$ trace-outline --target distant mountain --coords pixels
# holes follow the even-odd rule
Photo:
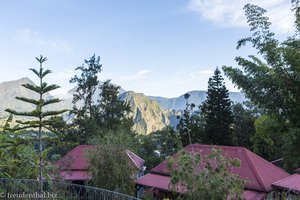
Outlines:
[[[133,118],[135,124],[134,126],[134,130],[141,134],[148,134],[152,132],[162,130],[162,129],[170,124],[169,117],[169,113],[163,110],[157,102],[149,99],[148,97],[141,93],[135,93],[131,91],[130,92],[126,92],[120,95],[120,98],[123,99],[127,102],[129,102],[130,107],[131,107]]]
[[[184,110],[186,106],[186,99],[184,98],[184,94],[180,96],[175,98],[168,98],[152,96],[149,96],[150,99],[158,102],[163,109],[168,110],[176,110],[176,111],[180,110]],[[187,92],[190,96],[188,100],[189,103],[193,103],[197,106],[201,105],[205,100],[207,95],[206,92],[207,91],[189,91],[191,92]],[[235,103],[242,103],[247,100],[246,99],[243,93],[239,92],[229,92],[229,96],[231,100]]]
[[[127,101],[128,101],[133,111],[132,113],[135,124],[134,125],[134,130],[141,134],[147,134],[154,131],[160,130],[165,127],[169,124],[167,112],[164,111],[157,102],[151,100],[146,96],[142,94],[131,92],[127,92],[126,93],[124,89],[120,89],[119,97]],[[0,83],[0,120],[2,117],[2,122],[9,115],[3,111],[7,108],[11,108],[20,111],[28,111],[34,109],[32,105],[20,101],[14,98],[17,96],[23,97],[38,98],[37,94],[27,89],[22,86],[24,84],[34,84],[29,78],[23,78],[18,80]],[[71,109],[73,106],[72,101],[73,97],[76,87],[75,87],[66,94],[60,97],[63,101],[59,103],[55,104],[48,108],[52,110]],[[97,90],[93,100],[97,101],[100,93],[100,90]],[[46,97],[48,99],[55,98],[48,93],[47,92]],[[99,83],[103,85],[103,82]]]
[[[141,134],[148,134],[152,132],[160,130],[167,126],[175,127],[177,125],[178,121],[177,117],[185,107],[186,101],[183,94],[176,98],[168,98],[152,96],[147,96],[141,93],[127,92],[123,89],[120,89],[119,97],[129,103],[133,112],[131,113],[134,120],[134,130]],[[38,98],[37,94],[23,87],[22,84],[34,84],[29,78],[22,78],[18,80],[0,83],[0,118],[7,117],[7,113],[3,111],[7,108],[10,108],[21,111],[28,111],[34,109],[31,105],[15,99],[16,96],[34,98]],[[60,97],[62,102],[49,106],[50,110],[71,109],[73,106],[72,101],[76,86],[66,94]],[[190,91],[189,102],[198,106],[206,99],[206,91]],[[230,92],[230,98],[235,102],[242,102],[246,100],[243,94],[238,92]],[[94,99],[96,102],[101,90],[97,89]],[[48,93],[44,96],[48,99],[55,98]],[[103,85],[103,82],[99,83]]]
[[[17,110],[28,111],[34,108],[31,104],[30,104],[22,102],[16,99],[15,98],[15,97],[20,96],[30,97],[34,98],[38,98],[38,95],[30,90],[27,89],[22,86],[24,84],[34,84],[30,79],[26,78],[22,78],[15,81],[11,81],[0,83],[0,113],[1,111],[4,116],[6,114],[2,112],[7,108],[12,108]],[[46,99],[49,99],[54,98],[48,93],[46,93],[45,96]]]

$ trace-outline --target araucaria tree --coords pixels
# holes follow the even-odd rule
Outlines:
[[[204,103],[200,106],[201,110],[201,114],[204,118],[204,131],[203,142],[208,144],[223,145],[232,145],[232,132],[231,127],[233,120],[231,101],[229,98],[229,93],[225,86],[224,81],[221,75],[221,71],[217,68],[216,69],[213,76],[209,79],[208,84],[207,98]]]
[[[292,0],[293,10],[295,12],[296,22],[295,20],[296,33],[292,36],[288,37],[285,41],[281,42],[274,37],[275,34],[269,30],[271,24],[265,14],[266,10],[257,6],[248,4],[244,8],[250,29],[253,34],[249,37],[239,40],[237,49],[249,43],[253,46],[259,56],[249,55],[248,58],[238,57],[235,59],[240,67],[236,68],[228,66],[223,67],[225,73],[232,81],[236,85],[241,88],[248,98],[274,120],[276,120],[284,126],[286,134],[282,133],[282,137],[278,140],[285,142],[280,147],[285,155],[285,161],[286,167],[290,169],[299,167],[300,161],[300,86],[300,42],[299,38],[300,28],[300,14],[299,0]]]
[[[6,109],[6,112],[11,113],[9,114],[25,117],[27,117],[23,120],[15,120],[19,125],[8,129],[11,131],[18,131],[26,129],[31,130],[37,129],[37,132],[30,133],[29,137],[24,137],[21,139],[33,141],[38,143],[39,169],[38,177],[40,185],[40,191],[42,191],[42,182],[44,165],[43,158],[43,154],[44,148],[43,143],[47,141],[51,141],[60,140],[61,134],[54,131],[53,127],[55,127],[58,120],[62,120],[57,116],[59,115],[67,111],[67,110],[52,111],[47,109],[47,106],[60,102],[59,98],[45,99],[45,94],[60,87],[54,84],[49,85],[43,81],[45,76],[51,73],[51,71],[43,68],[43,64],[48,58],[41,56],[35,59],[39,62],[39,68],[37,69],[32,68],[30,69],[39,79],[39,85],[25,84],[22,86],[38,94],[39,98],[35,99],[24,97],[15,97],[19,100],[28,103],[32,104],[35,108],[34,110],[26,112],[27,111],[18,111],[10,109]],[[44,131],[48,131],[47,135]]]

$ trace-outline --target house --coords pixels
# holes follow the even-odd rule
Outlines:
[[[54,165],[58,167],[60,170],[60,174],[63,179],[67,181],[69,181],[73,183],[82,184],[86,181],[90,180],[92,178],[91,175],[88,170],[89,166],[88,160],[87,157],[89,153],[93,153],[93,150],[95,150],[96,146],[92,145],[78,145],[69,152],[59,160],[54,163]],[[144,160],[129,150],[127,150],[124,152],[136,170],[136,177],[140,177],[143,173],[145,169],[144,164]]]
[[[184,148],[188,153],[199,152],[203,156],[209,155],[213,147],[221,149],[224,156],[226,157],[239,159],[241,164],[240,167],[232,167],[232,173],[239,175],[242,179],[246,180],[246,184],[244,188],[243,197],[247,200],[258,200],[263,199],[273,190],[272,183],[286,178],[290,175],[284,171],[280,168],[276,166],[252,152],[247,149],[243,147],[223,146],[208,145],[198,144],[191,144]],[[165,198],[172,198],[172,196],[169,188],[170,180],[170,172],[167,166],[167,159],[155,167],[147,174],[143,176],[136,180],[136,184],[138,188],[143,188],[149,191],[153,192],[153,195],[160,199]],[[178,152],[172,156],[175,160],[178,154]],[[184,190],[181,190],[180,193],[184,193]]]

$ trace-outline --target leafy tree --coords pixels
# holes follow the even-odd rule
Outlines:
[[[224,84],[223,79],[221,75],[221,71],[217,68],[216,69],[213,76],[209,79],[208,84],[207,98],[201,107],[201,113],[204,118],[204,133],[205,135],[203,139],[203,143],[222,145],[232,145],[232,132],[231,127],[233,120],[231,101],[229,98],[229,94]]]
[[[299,63],[300,53],[299,49],[300,47],[299,33],[300,29],[299,0],[292,0],[293,9],[296,17],[295,25],[296,33],[292,36],[288,37],[285,41],[281,42],[274,38],[274,34],[269,28],[271,24],[265,14],[266,10],[257,6],[248,4],[244,7],[245,13],[247,17],[250,30],[253,34],[249,37],[239,40],[236,48],[240,48],[248,43],[252,44],[253,48],[257,50],[257,55],[249,55],[248,58],[238,57],[235,59],[240,67],[236,68],[227,66],[223,67],[225,73],[246,95],[251,101],[269,115],[277,116],[278,120],[282,121],[287,129],[288,137],[294,141],[287,142],[292,145],[300,143],[300,134],[295,134],[293,130],[300,129],[300,78],[299,80],[300,67]],[[295,157],[287,156],[285,159],[287,168],[299,165],[299,153]],[[297,150],[297,146],[283,146],[283,150],[286,155],[292,155],[292,152],[285,152],[289,149]],[[290,138],[289,135],[294,135]]]
[[[157,149],[157,144],[152,135],[152,133],[151,133],[147,135],[140,135],[138,136],[139,140],[139,154],[145,161],[145,165],[147,166],[146,171],[150,170],[158,164],[162,162],[165,159],[163,158],[162,158],[160,153]]]
[[[1,156],[0,165],[0,176],[8,178],[29,178],[33,179],[37,177],[38,172],[36,166],[37,166],[38,156],[36,152],[32,143],[27,141],[20,144],[20,140],[14,138],[14,134],[3,131],[0,131],[0,158]]]
[[[117,131],[112,134],[108,134],[101,138],[102,137],[97,138],[93,143],[96,144],[96,149],[88,152],[87,156],[88,156],[90,165],[89,170],[91,171],[92,175],[91,185],[102,188],[131,195],[134,195],[135,187],[133,179],[138,171],[135,168],[128,157],[126,156],[125,151],[128,149],[133,150],[135,153],[138,147],[136,138],[131,135],[125,134],[121,131]]]
[[[239,160],[235,159],[225,158],[222,154],[221,149],[215,149],[213,148],[210,154],[206,156],[202,156],[199,152],[187,152],[183,150],[179,152],[178,158],[174,159],[169,159],[168,168],[171,172],[171,178],[170,189],[176,193],[183,189],[184,193],[178,198],[187,199],[202,199],[206,200],[227,199],[241,199],[241,194],[242,194],[245,182],[236,175],[231,172],[232,166],[236,167],[240,166]]]
[[[281,147],[284,145],[285,127],[280,124],[276,118],[266,115],[264,115],[257,119],[256,119],[254,124],[255,128],[255,133],[252,138],[251,136],[251,140],[253,143],[253,151],[268,160],[271,161],[282,157]]]
[[[69,134],[70,138],[82,144],[86,143],[94,138],[100,137],[104,137],[106,134],[115,132],[122,129],[123,133],[130,134],[133,124],[133,120],[129,117],[130,109],[129,105],[118,97],[120,87],[110,83],[110,79],[99,86],[98,74],[102,71],[102,66],[100,63],[100,57],[96,58],[94,54],[89,60],[85,60],[85,65],[75,68],[81,71],[81,77],[75,76],[69,81],[72,83],[77,83],[77,87],[73,99],[74,106],[72,112],[75,116],[72,126],[73,126]],[[97,90],[100,90],[100,94],[97,94]]]
[[[12,128],[6,126],[6,130],[16,132],[15,139],[23,140],[36,141],[38,145],[38,154],[39,162],[38,173],[38,177],[40,185],[40,190],[42,190],[42,183],[44,164],[43,155],[45,150],[43,146],[44,142],[49,141],[58,141],[62,136],[60,133],[56,132],[54,128],[56,124],[61,118],[57,118],[57,116],[67,111],[67,110],[52,111],[47,109],[47,106],[60,102],[58,98],[49,99],[45,99],[44,96],[46,93],[54,90],[60,87],[54,84],[49,85],[45,82],[43,82],[45,76],[51,73],[49,69],[44,70],[43,64],[48,58],[41,56],[35,59],[39,62],[39,69],[30,68],[30,69],[39,79],[39,85],[26,84],[22,85],[24,87],[38,94],[40,98],[36,99],[33,99],[25,97],[15,97],[19,100],[34,105],[35,109],[31,111],[18,111],[11,109],[6,109],[5,111],[13,115],[27,117],[23,120],[15,120],[19,125]],[[37,132],[32,134],[31,131],[27,133],[30,135],[24,136],[20,135],[17,131],[23,130],[26,129],[37,129]],[[51,132],[46,134],[45,134],[44,130]]]
[[[133,124],[133,119],[128,115],[131,111],[129,104],[125,102],[118,97],[120,86],[116,86],[110,83],[110,80],[106,80],[100,87],[101,93],[100,92],[99,106],[100,114],[98,118],[99,120],[98,124],[104,134],[108,131],[115,131],[119,129],[130,131],[131,131]]]
[[[171,127],[167,127],[163,129],[163,130],[151,133],[152,134],[144,135],[139,135],[140,145],[138,153],[143,159],[145,159],[145,164],[149,170],[151,169],[168,157],[172,155],[182,148],[182,145],[179,137],[177,132]]]
[[[100,57],[93,56],[88,60],[84,60],[84,64],[76,68],[75,70],[79,70],[82,74],[79,76],[75,75],[70,81],[70,83],[77,83],[77,87],[74,94],[73,98],[73,102],[74,106],[71,112],[75,116],[73,124],[74,129],[72,129],[71,134],[76,135],[73,139],[78,141],[79,143],[84,144],[86,143],[88,138],[99,133],[99,128],[97,124],[98,119],[99,115],[99,109],[94,99],[95,95],[99,82],[98,77],[98,73],[102,72],[102,66],[100,63]]]
[[[233,125],[233,145],[238,146],[242,146],[251,149],[252,147],[250,138],[254,135],[255,131],[254,122],[256,118],[255,115],[254,111],[251,110],[243,107],[243,105],[239,103],[238,103],[234,105],[233,106],[233,118],[234,116]]]
[[[193,109],[197,106],[193,103],[189,103],[188,100],[190,96],[191,95],[187,93],[183,96],[186,100],[186,107],[181,117],[177,117],[179,118],[179,122],[176,128],[178,130],[180,139],[183,146],[187,146],[189,144],[200,142],[201,142],[202,130],[201,118],[195,110]]]

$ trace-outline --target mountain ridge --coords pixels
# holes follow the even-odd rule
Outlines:
[[[142,93],[137,93],[133,91],[126,91],[121,88],[118,96],[129,103],[132,110],[132,116],[134,120],[134,130],[141,134],[148,134],[155,131],[158,131],[168,126],[176,126],[178,121],[175,115],[179,115],[177,111],[185,109],[186,103],[186,99],[184,98],[184,94],[177,97],[170,98],[155,96],[147,96]],[[21,102],[14,98],[17,96],[21,96],[37,98],[37,94],[21,86],[24,84],[33,84],[35,83],[28,78],[25,77],[20,79],[0,83],[0,118],[8,115],[3,111],[7,108],[11,108],[17,110],[28,110],[33,109],[33,106],[27,103]],[[73,107],[72,100],[76,87],[68,91],[63,97],[61,102],[51,106],[51,109],[57,110],[64,109],[70,109]],[[206,91],[200,90],[186,92],[191,95],[188,99],[189,103],[194,103],[197,107],[206,99]],[[232,100],[241,103],[246,99],[242,93],[236,92],[230,92],[229,95]],[[96,101],[100,93],[98,88],[94,100]],[[47,93],[45,97],[47,98],[55,98],[51,94]],[[100,82],[101,85],[104,82]]]

